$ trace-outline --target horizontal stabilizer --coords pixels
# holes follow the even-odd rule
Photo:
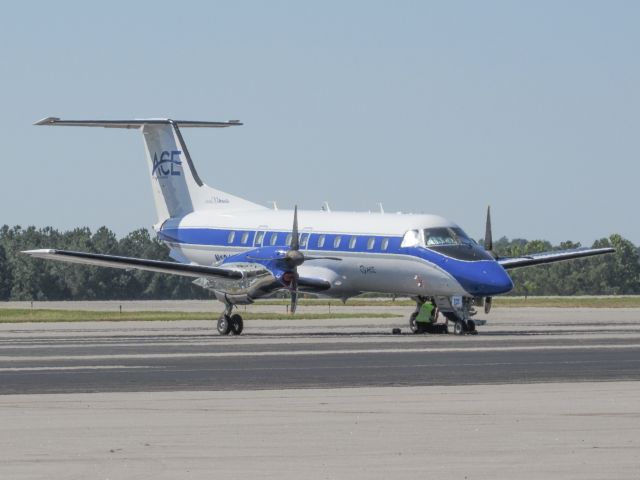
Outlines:
[[[48,117],[34,123],[34,125],[43,126],[82,126],[93,127],[116,128],[132,129],[139,128],[145,125],[167,125],[165,124],[177,125],[182,128],[187,127],[222,128],[233,126],[239,126],[244,124],[237,120],[232,120],[225,122],[199,121],[183,120],[159,119],[143,119],[121,120],[63,120],[57,117]]]
[[[499,258],[498,261],[505,269],[510,269],[536,265],[551,263],[555,262],[611,253],[616,251],[612,248],[597,248],[595,249],[585,248],[577,249],[538,253],[520,257],[508,258]]]
[[[22,252],[33,257],[67,262],[125,269],[135,269],[163,273],[175,274],[193,277],[217,277],[231,279],[239,279],[243,278],[243,273],[237,270],[214,267],[177,263],[171,262],[101,254],[50,249],[26,250]]]

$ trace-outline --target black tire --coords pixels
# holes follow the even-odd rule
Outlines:
[[[471,332],[476,332],[476,325],[474,321],[472,320],[468,320],[467,323],[468,331]]]
[[[230,317],[230,321],[229,321],[231,332],[235,335],[239,335],[242,333],[243,329],[243,320],[240,314],[235,314]]]
[[[228,316],[226,315],[222,315],[218,320],[217,325],[217,329],[220,335],[228,335],[230,332],[230,320]]]
[[[466,329],[463,321],[456,321],[454,325],[454,334],[458,335],[462,335],[466,333]]]

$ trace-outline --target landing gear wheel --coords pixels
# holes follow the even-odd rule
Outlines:
[[[228,335],[230,332],[230,318],[226,315],[222,314],[218,320],[217,325],[217,329],[220,335]]]
[[[466,333],[466,329],[464,323],[461,321],[456,321],[454,325],[454,334],[458,335],[462,335]]]
[[[243,320],[240,314],[235,314],[230,317],[230,318],[229,322],[231,331],[234,335],[239,335],[242,333],[243,329]]]
[[[476,329],[476,325],[474,321],[472,320],[468,320],[467,323],[468,333],[476,335],[478,333]]]

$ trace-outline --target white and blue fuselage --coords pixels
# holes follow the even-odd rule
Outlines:
[[[345,298],[364,292],[371,292],[422,297],[445,296],[486,297],[508,292],[513,286],[510,277],[500,264],[481,247],[467,237],[456,224],[438,216],[428,215],[310,211],[300,211],[300,248],[307,256],[328,256],[340,258],[340,262],[320,259],[299,266],[299,274],[303,277],[324,279],[332,285],[323,295]],[[291,241],[291,219],[294,211],[261,209],[254,211],[228,211],[224,212],[204,211],[193,212],[182,217],[165,221],[158,230],[158,235],[171,249],[171,255],[177,260],[212,266],[231,265],[243,261],[242,254],[248,252],[258,255],[256,249],[278,248],[286,249]],[[440,233],[435,238],[433,232]]]

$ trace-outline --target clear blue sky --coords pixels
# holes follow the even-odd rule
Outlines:
[[[495,237],[545,238],[555,242],[570,239],[588,244],[615,231],[640,244],[638,209],[640,164],[640,2],[537,1],[533,2],[228,2],[11,2],[3,6],[3,26],[0,30],[0,133],[3,145],[0,224],[69,227],[106,225],[120,234],[155,222],[141,135],[136,131],[31,127],[41,117],[93,118],[164,117],[210,120],[241,119],[246,126],[227,130],[188,130],[185,136],[201,176],[208,184],[261,203],[276,199],[281,207],[319,208],[328,199],[334,210],[370,210],[382,201],[387,211],[433,212],[455,220],[476,238],[483,236],[485,207],[491,203]]]

